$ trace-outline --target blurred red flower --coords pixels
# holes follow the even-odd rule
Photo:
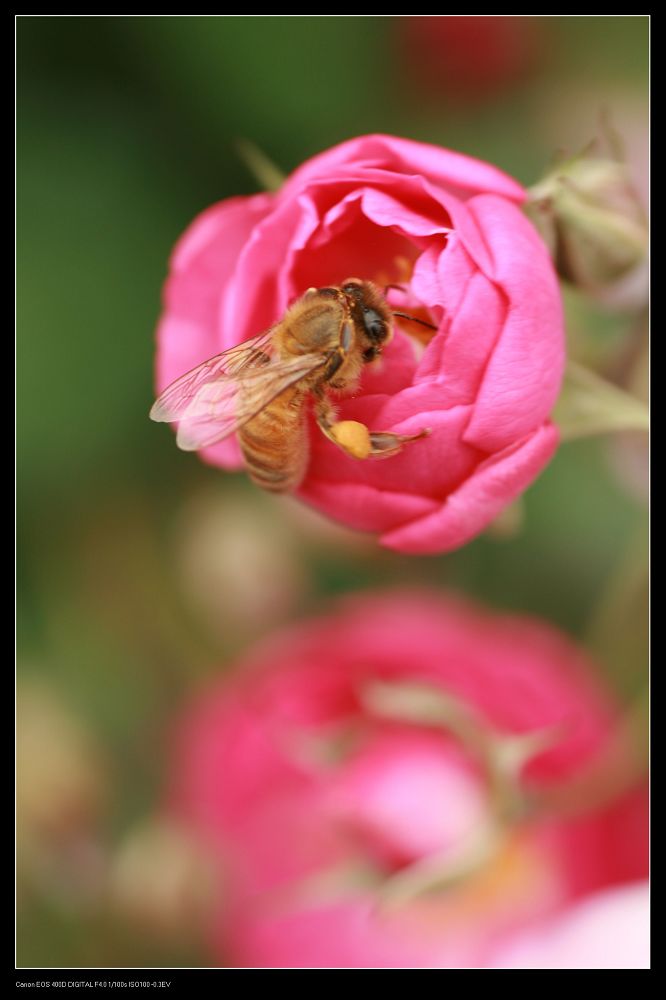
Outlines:
[[[543,26],[535,17],[509,16],[454,16],[443,15],[406,17],[397,19],[397,41],[405,70],[425,96],[445,96],[453,101],[468,102],[485,100],[525,79],[536,69],[543,51]]]
[[[616,710],[583,652],[542,621],[490,614],[457,599],[417,593],[349,597],[335,612],[269,639],[247,658],[234,677],[206,690],[180,721],[174,738],[169,810],[179,823],[185,822],[220,860],[224,884],[209,931],[214,959],[243,966],[422,967],[489,966],[519,944],[524,931],[538,929],[596,891],[643,878],[646,872],[646,801],[642,790],[612,794],[606,802],[578,801],[579,814],[525,812],[526,803],[547,799],[605,759],[617,734]]]

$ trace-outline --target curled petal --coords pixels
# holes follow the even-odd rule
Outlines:
[[[439,506],[435,513],[384,533],[381,540],[383,544],[398,551],[424,554],[458,548],[482,531],[511,500],[518,496],[550,460],[557,446],[558,432],[552,424],[546,424],[522,441],[483,461],[471,476]]]
[[[366,168],[379,167],[395,173],[419,173],[445,188],[455,189],[456,193],[469,194],[481,191],[491,191],[519,203],[525,199],[525,191],[517,182],[496,168],[466,155],[424,143],[383,134],[375,134],[354,138],[310,159],[293,173],[282,191],[285,197],[314,177],[344,175],[346,168],[361,166]]]

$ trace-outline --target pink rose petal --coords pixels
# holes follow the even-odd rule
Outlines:
[[[471,477],[446,499],[436,512],[414,522],[387,532],[381,538],[382,543],[399,551],[423,554],[454,549],[463,545],[491,523],[508,502],[516,498],[545,466],[555,451],[559,437],[557,430],[552,424],[547,424],[537,430],[525,440],[513,445],[487,459],[479,465]]]

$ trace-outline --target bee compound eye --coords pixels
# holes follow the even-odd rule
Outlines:
[[[381,340],[385,338],[386,334],[386,324],[378,312],[372,308],[364,307],[363,314],[363,320],[366,331],[369,337],[374,340]]]

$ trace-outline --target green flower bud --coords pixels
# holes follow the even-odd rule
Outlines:
[[[644,303],[647,292],[647,258],[648,236],[646,216],[630,177],[628,167],[616,154],[600,152],[596,142],[580,154],[560,164],[530,189],[526,210],[549,247],[560,276],[609,305],[634,307]]]

